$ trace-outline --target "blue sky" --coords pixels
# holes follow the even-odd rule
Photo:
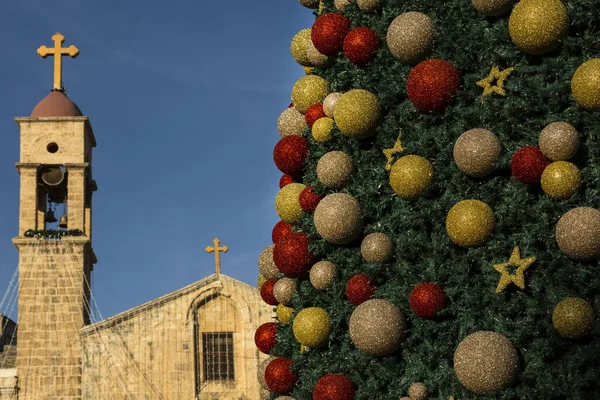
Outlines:
[[[109,316],[190,284],[214,272],[214,256],[204,252],[215,236],[231,249],[222,259],[224,274],[255,285],[258,255],[270,242],[271,229],[278,219],[273,207],[280,174],[272,162],[272,149],[279,138],[276,119],[289,103],[291,87],[303,72],[289,54],[289,44],[295,32],[311,26],[314,16],[295,0],[164,1],[21,0],[4,2],[0,19],[3,89],[0,98],[0,181],[3,187],[0,199],[0,297],[4,292],[17,265],[18,255],[10,240],[17,235],[19,179],[14,163],[19,159],[19,131],[13,117],[29,115],[35,104],[52,89],[52,59],[41,59],[35,52],[40,45],[52,46],[51,37],[57,30],[66,36],[65,46],[74,44],[81,50],[78,59],[64,61],[64,82],[69,96],[90,119],[99,145],[94,150],[94,177],[100,189],[94,196],[94,248],[99,260],[93,275],[94,294],[104,316]]]

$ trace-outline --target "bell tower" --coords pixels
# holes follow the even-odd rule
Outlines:
[[[89,120],[66,95],[62,82],[62,56],[76,57],[78,50],[73,46],[63,48],[64,37],[58,33],[53,36],[54,48],[40,47],[37,52],[42,58],[53,54],[55,67],[53,91],[34,107],[30,117],[15,118],[20,130],[20,160],[16,164],[20,177],[20,198],[19,235],[12,240],[19,252],[19,276],[17,354],[16,366],[19,385],[19,400],[63,399],[81,399],[82,363],[79,330],[89,323],[91,271],[96,260],[92,247],[92,194],[97,188],[92,176],[92,149],[97,145]]]

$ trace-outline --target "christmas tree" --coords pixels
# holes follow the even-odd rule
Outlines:
[[[290,52],[307,73],[292,88],[292,105],[282,113],[278,125],[281,137],[274,149],[275,164],[284,173],[274,207],[282,220],[273,230],[273,243],[259,255],[259,284],[263,299],[277,308],[277,321],[260,327],[254,338],[259,349],[270,356],[261,366],[258,379],[273,398],[303,400],[406,399],[600,399],[600,325],[596,317],[600,306],[600,147],[596,142],[600,137],[600,2],[577,0],[445,0],[299,0],[304,6],[315,9],[316,23],[293,38]]]

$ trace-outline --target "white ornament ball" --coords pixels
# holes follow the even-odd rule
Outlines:
[[[273,294],[276,300],[280,303],[286,306],[290,306],[292,303],[293,295],[297,292],[298,288],[296,281],[292,279],[284,277],[278,280],[275,284],[273,290]]]
[[[472,6],[476,9],[478,13],[484,16],[500,16],[505,14],[509,12],[514,4],[514,0],[472,0]]]
[[[351,158],[345,153],[341,151],[332,151],[323,155],[319,160],[317,164],[317,178],[323,185],[330,189],[341,189],[348,183],[354,170]]]
[[[502,144],[493,132],[486,129],[476,128],[463,133],[457,140],[454,146],[453,153],[454,160],[461,171],[468,176],[480,178],[491,174],[494,170],[496,164],[502,153]]]
[[[289,107],[280,116],[278,120],[278,130],[281,137],[292,136],[292,135],[299,136],[303,136],[305,130],[308,126],[306,122],[305,116],[293,107]]]
[[[311,41],[307,44],[306,51],[307,58],[314,66],[324,68],[331,66],[334,62],[334,58],[325,55],[319,52]]]
[[[333,118],[335,106],[342,95],[343,94],[338,92],[334,92],[332,93],[331,93],[324,99],[323,104],[324,113],[329,117]]]
[[[400,61],[407,64],[416,64],[422,61],[429,56],[432,50],[435,33],[435,26],[432,20],[425,14],[418,12],[407,12],[400,15],[393,20],[388,29],[387,36],[387,44],[391,54]]]
[[[318,204],[313,214],[314,224],[317,231],[322,238],[331,243],[336,244],[348,244],[357,238],[361,233],[363,226],[362,212],[360,204],[353,196],[343,193],[334,193],[324,197]]]
[[[259,270],[261,275],[268,280],[273,279],[277,279],[280,273],[274,261],[273,256],[274,245],[270,245],[263,250],[260,255],[258,261]]]
[[[315,289],[320,290],[325,290],[330,288],[335,282],[338,278],[339,272],[336,266],[332,262],[326,261],[319,261],[313,265],[310,271],[309,278],[311,283]]]
[[[548,158],[553,161],[565,161],[574,157],[580,146],[577,129],[570,124],[565,122],[553,122],[546,126],[542,131],[539,138],[539,147],[542,153]]]

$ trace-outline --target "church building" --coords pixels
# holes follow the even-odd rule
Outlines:
[[[20,207],[18,236],[12,240],[19,252],[18,274],[4,297],[17,306],[18,324],[0,313],[0,400],[99,400],[120,399],[143,400],[256,400],[261,397],[256,372],[262,358],[254,344],[254,334],[259,325],[272,319],[274,310],[263,302],[255,288],[220,273],[220,255],[229,250],[216,239],[206,250],[215,255],[216,273],[169,294],[109,318],[102,318],[91,291],[92,272],[97,261],[92,244],[92,197],[98,186],[92,176],[92,152],[96,145],[96,138],[89,120],[65,93],[62,84],[62,56],[76,57],[79,51],[75,46],[63,47],[64,37],[58,33],[53,36],[54,48],[40,47],[37,52],[43,57],[54,56],[54,86],[52,92],[36,105],[30,116],[16,118],[20,133],[20,160],[16,164],[20,177]]]

